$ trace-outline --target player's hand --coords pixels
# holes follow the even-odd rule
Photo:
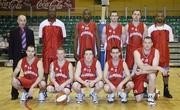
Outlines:
[[[137,75],[139,75],[143,73],[143,70],[141,69],[137,69],[135,73]]]
[[[9,64],[13,64],[13,60],[11,58],[8,62]]]
[[[57,91],[61,91],[59,89],[59,84],[56,83],[54,86],[55,86],[55,90]]]
[[[89,83],[89,87],[93,88],[92,87],[96,84],[95,83],[94,81],[90,81]]]
[[[84,81],[84,85],[89,88],[89,80],[85,80],[87,81]]]
[[[162,76],[168,76],[168,71],[165,69],[161,67],[159,67],[159,71],[164,75]]]
[[[75,54],[74,55],[75,58],[78,62],[79,58],[79,55]]]
[[[58,91],[62,91],[64,88],[63,84],[62,86],[61,84],[58,89],[60,90]]]

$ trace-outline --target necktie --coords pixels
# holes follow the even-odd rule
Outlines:
[[[22,45],[22,48],[25,49],[26,47],[26,34],[24,29],[22,29],[22,43],[21,41]]]

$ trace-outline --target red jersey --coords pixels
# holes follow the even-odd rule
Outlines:
[[[81,79],[85,81],[86,80],[93,80],[97,77],[96,70],[96,65],[97,59],[95,58],[93,58],[93,62],[92,62],[91,66],[87,66],[84,61],[84,59],[83,57],[80,61],[81,65],[81,76],[80,74]]]
[[[22,62],[21,67],[24,74],[24,77],[28,79],[36,79],[38,76],[38,69],[37,64],[39,60],[38,57],[35,57],[35,58],[32,64],[30,66],[27,61],[27,57],[24,57],[22,60]]]
[[[113,65],[112,60],[112,59],[108,61],[108,67],[109,65],[108,72],[108,79],[109,79],[112,84],[113,82],[113,84],[116,88],[123,79],[124,77],[123,70],[124,72],[123,65],[123,61],[124,60],[120,59],[118,65],[116,66]]]
[[[155,48],[152,48],[149,54],[150,55],[145,55],[143,49],[144,48],[139,48],[136,50],[140,53],[140,57],[143,63],[148,65],[152,65],[154,57],[155,57]]]
[[[106,49],[110,51],[111,51],[112,46],[113,47],[118,47],[121,51],[121,41],[122,29],[122,25],[118,24],[116,28],[114,29],[112,28],[110,24],[108,24],[107,26],[106,24],[106,29],[107,41],[107,45]]]
[[[97,29],[96,28],[96,23],[94,22],[90,22],[87,24],[86,24],[83,22],[79,22],[77,25],[78,31],[78,35],[79,33],[78,38],[79,36],[78,41],[78,45],[77,54],[79,55],[79,59],[83,58],[84,52],[86,48],[89,48],[93,50],[94,56],[96,53],[96,37],[95,39]]]
[[[62,84],[63,83],[69,79],[69,69],[68,71],[69,62],[67,61],[65,61],[64,65],[61,67],[59,67],[58,62],[56,59],[55,61],[53,61],[54,66],[55,78],[55,79],[58,84]]]
[[[133,54],[136,49],[142,47],[143,36],[144,30],[144,23],[142,22],[141,21],[137,27],[135,26],[134,25],[131,21],[128,25],[128,36],[127,40],[126,55],[126,62],[127,64],[129,69],[133,69],[132,68],[134,64],[134,59]]]
[[[43,37],[42,35],[43,41],[43,56],[52,56],[52,57],[56,56],[56,52],[58,48],[62,46],[62,41],[63,37],[62,30],[60,26],[56,26],[50,25],[49,26],[45,26],[43,29]]]
[[[151,25],[153,26],[149,27],[148,31],[150,36],[151,36],[153,43],[153,47],[159,50],[160,54],[159,66],[160,65],[162,67],[169,67],[169,62],[170,58],[169,47],[168,48],[169,41],[173,41],[173,36],[171,27],[165,24],[163,26],[159,27],[154,24],[155,25]],[[158,29],[159,28],[161,29]]]

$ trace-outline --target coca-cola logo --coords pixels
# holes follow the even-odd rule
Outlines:
[[[3,9],[22,9],[23,4],[23,0],[13,0],[9,1],[5,0],[0,0],[1,1],[0,4],[0,8]]]
[[[53,1],[45,0],[39,0],[37,4],[36,3],[36,7],[37,11],[39,9],[48,9],[50,7],[55,7],[57,9],[61,9],[72,8],[72,4],[71,0],[51,0]]]
[[[54,7],[58,10],[62,10],[70,8],[74,8],[75,0],[0,0],[0,9],[3,10],[7,10],[11,9],[18,10],[23,10],[25,8],[32,6],[33,10],[46,10],[50,7]]]

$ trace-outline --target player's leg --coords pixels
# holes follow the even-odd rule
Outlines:
[[[40,81],[40,83],[38,85],[40,90],[39,93],[39,99],[37,100],[42,101],[44,101],[46,96],[45,97],[46,93],[45,95],[46,87],[46,82],[44,81]]]
[[[77,103],[82,103],[83,101],[84,95],[81,90],[82,85],[78,82],[74,82],[72,86],[73,90],[77,93],[76,100]]]
[[[108,84],[105,84],[104,87],[104,91],[108,94],[107,97],[107,102],[109,103],[113,103],[115,99],[115,98],[114,94],[115,90],[112,90]]]
[[[156,74],[152,73],[153,74],[148,74],[148,99],[147,100],[149,105],[155,105],[156,104],[155,101],[155,96],[156,82]]]

